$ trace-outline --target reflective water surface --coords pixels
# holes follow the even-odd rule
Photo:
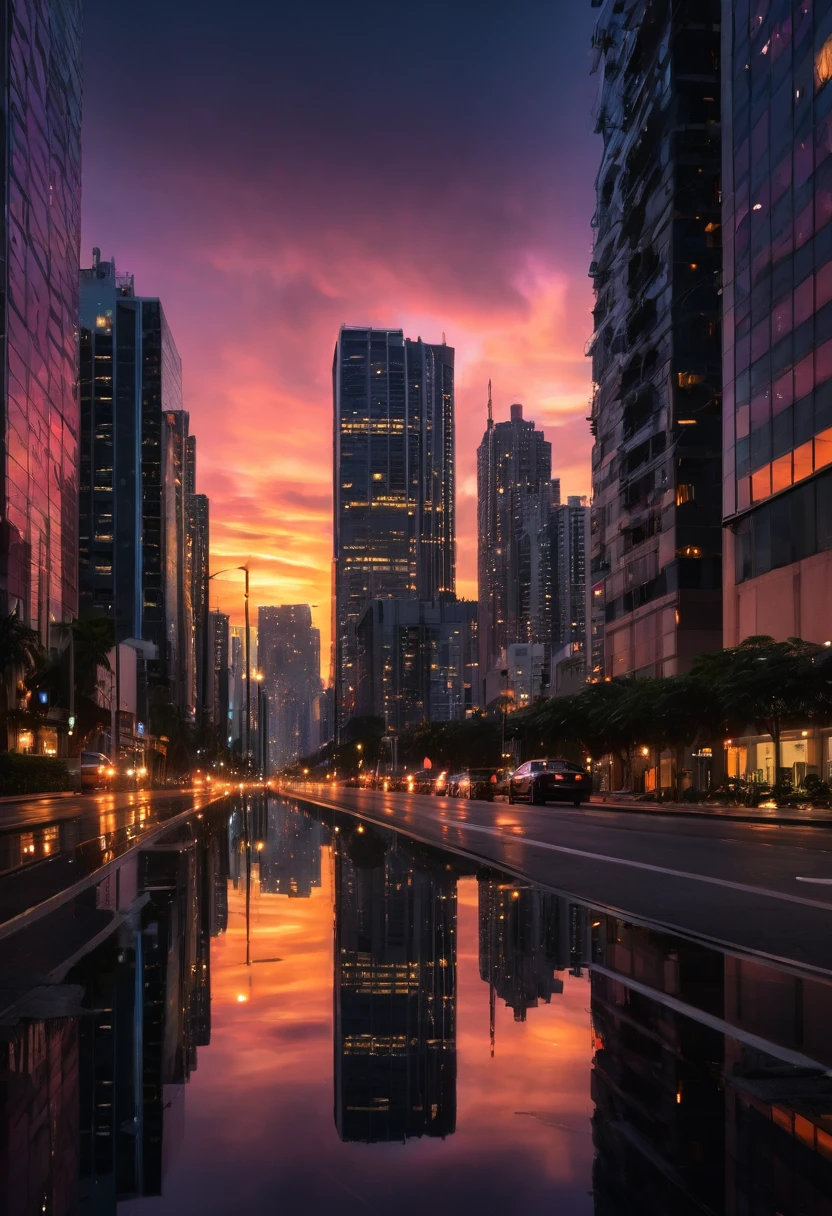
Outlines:
[[[346,817],[322,817],[276,797],[221,805],[124,859],[124,865],[66,914],[66,942],[53,924],[47,944],[31,940],[0,959],[0,1032],[0,1211],[5,1213],[366,1212],[596,1213],[819,1216],[832,1213],[832,1057],[832,987],[824,980],[730,955],[597,911]]]

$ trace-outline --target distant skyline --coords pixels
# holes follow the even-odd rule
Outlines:
[[[85,8],[83,261],[95,245],[136,277],[137,292],[161,297],[182,357],[185,407],[199,436],[198,489],[211,497],[212,569],[251,561],[253,604],[311,603],[322,634],[323,671],[328,672],[330,622],[332,351],[340,323],[397,328],[456,348],[458,594],[476,598],[476,450],[484,428],[488,378],[493,380],[496,419],[518,400],[553,444],[553,470],[567,494],[588,494],[590,366],[583,349],[592,329],[589,265],[598,141],[592,134],[595,81],[590,75],[589,42],[594,16],[589,5],[488,3],[367,5],[359,13],[327,2],[253,3],[233,14],[214,1],[117,7],[89,0]],[[212,582],[212,603],[240,618],[242,599],[235,582]]]

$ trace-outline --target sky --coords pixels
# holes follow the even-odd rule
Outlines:
[[[476,597],[476,448],[482,436],[489,377],[498,421],[516,400],[547,434],[564,494],[588,494],[590,487],[588,413],[590,366],[583,349],[592,330],[590,260],[594,176],[600,152],[591,117],[596,91],[588,51],[594,15],[587,0],[430,0],[347,4],[321,0],[253,0],[235,6],[210,0],[145,0],[141,5],[85,0],[84,178],[82,264],[90,265],[92,246],[134,276],[137,294],[160,297],[182,358],[185,401],[198,442],[197,488],[211,497],[211,570],[251,562],[252,604],[312,603],[327,675],[330,637],[332,354],[341,323],[405,329],[406,336],[452,345],[456,352],[458,594]],[[239,618],[243,597],[233,578],[214,581],[211,604]]]

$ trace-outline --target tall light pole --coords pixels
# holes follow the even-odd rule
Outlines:
[[[250,687],[251,681],[249,593],[250,588],[248,563],[237,567],[225,568],[209,576],[209,581],[223,574],[236,570],[243,571],[245,576],[244,604],[245,620],[245,669],[246,691],[245,736],[245,759],[246,769],[250,768],[251,762],[251,698]]]

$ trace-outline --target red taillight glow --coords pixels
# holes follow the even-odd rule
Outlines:
[[[583,778],[581,774],[576,774],[575,776],[575,780],[580,782]]]

